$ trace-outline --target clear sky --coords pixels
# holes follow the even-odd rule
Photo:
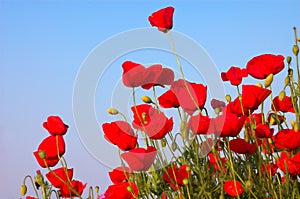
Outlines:
[[[181,32],[198,42],[207,52],[211,57],[220,71],[225,71],[232,65],[244,67],[249,59],[256,55],[267,53],[290,55],[293,42],[293,34],[292,27],[297,26],[300,30],[300,1],[261,0],[207,1],[151,1],[91,1],[6,1],[0,0],[0,155],[1,159],[0,168],[0,182],[1,198],[10,199],[20,198],[19,188],[25,175],[29,174],[34,175],[36,170],[40,169],[32,153],[48,134],[42,127],[42,122],[50,115],[60,115],[70,127],[66,136],[67,150],[66,157],[70,167],[75,167],[74,178],[87,182],[91,185],[99,185],[103,192],[110,182],[107,173],[110,169],[104,166],[89,153],[80,141],[73,118],[72,100],[73,88],[76,77],[82,63],[89,54],[96,46],[110,37],[124,31],[150,26],[147,18],[154,11],[172,4],[175,8],[174,21],[174,30]],[[113,119],[95,109],[97,116],[97,120],[101,123]],[[112,75],[118,80],[121,76],[121,65]],[[96,95],[96,103],[101,104],[101,97]],[[226,83],[226,89],[231,92],[230,85]],[[140,58],[141,61],[152,62],[148,59]],[[153,55],[153,63],[158,62]],[[101,83],[100,87],[105,87],[105,83]],[[46,174],[45,169],[40,170]]]

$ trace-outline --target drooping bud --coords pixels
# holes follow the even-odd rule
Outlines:
[[[21,184],[20,191],[21,195],[24,196],[25,196],[25,195],[27,192],[27,187],[24,183],[22,186]]]
[[[227,102],[231,102],[231,97],[228,93],[225,97]]]
[[[293,69],[289,68],[291,69],[288,69],[288,74],[291,78],[293,75]]]
[[[171,148],[174,153],[177,149],[177,145],[175,141],[173,141],[171,147]]]
[[[261,88],[263,87],[261,83],[259,82],[255,85]]]
[[[144,96],[141,97],[142,101],[146,103],[152,103],[152,101],[150,97],[144,95]]]
[[[286,94],[284,90],[280,92],[278,96],[279,100],[281,101],[285,98]]]
[[[165,139],[161,139],[161,144],[163,148],[166,147],[166,140]]]
[[[95,190],[98,195],[99,191],[99,186],[96,186],[95,189]]]
[[[114,115],[119,114],[119,111],[117,109],[113,108],[109,108],[107,111],[109,114]]]
[[[286,59],[286,61],[289,65],[291,63],[292,59],[292,57],[291,56],[287,56]]]
[[[265,88],[269,87],[271,85],[273,81],[273,74],[269,74],[265,80],[264,84]]]
[[[298,45],[294,45],[293,48],[293,52],[295,56],[297,56],[299,52],[299,48]]]

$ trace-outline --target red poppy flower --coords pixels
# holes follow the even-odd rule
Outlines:
[[[174,8],[170,6],[159,10],[155,12],[150,16],[148,18],[149,21],[152,26],[156,26],[157,27],[159,31],[161,31],[165,33],[169,30],[172,29],[173,25],[173,18]]]
[[[72,180],[71,182],[71,186],[70,184],[64,184],[60,187],[61,197],[64,198],[72,198],[77,196],[77,194],[81,196],[87,184],[83,184],[82,182],[76,180]],[[76,193],[73,191],[74,189],[76,192]]]
[[[295,150],[299,148],[300,148],[300,132],[296,132],[292,129],[282,129],[273,137],[274,143],[277,148],[279,148],[287,150]]]
[[[185,111],[189,114],[193,114],[198,108],[203,109],[206,101],[206,96],[207,88],[208,87],[201,84],[192,83],[184,80],[183,79],[179,79],[172,84],[171,87],[172,92],[175,94],[178,100],[180,105],[184,111]]]
[[[293,156],[295,157],[289,157],[287,153],[283,152],[282,152],[280,157],[277,162],[277,166],[286,174],[288,170],[288,172],[291,176],[295,176],[299,174],[300,174],[300,152],[297,153]]]
[[[62,136],[53,136],[51,135],[43,140],[39,146],[37,151],[33,153],[41,167],[46,168],[46,165],[47,164],[50,168],[51,167],[55,166],[58,162],[59,161],[58,156],[62,156],[65,152],[65,144],[64,140]],[[44,161],[39,155],[41,151],[44,151],[45,155],[45,159],[46,163]]]
[[[147,73],[146,68],[142,65],[141,64],[130,61],[125,61],[122,65],[123,71],[122,78],[123,84],[127,87],[137,87],[142,86],[145,82],[145,78],[147,77]]]
[[[283,115],[278,115],[278,114],[276,115],[275,113],[271,113],[269,114],[268,115],[267,120],[270,125],[275,125],[280,124],[284,122],[285,118]]]
[[[37,199],[37,198],[29,196],[26,196],[26,199]]]
[[[237,67],[233,66],[231,66],[229,70],[227,72],[223,72],[221,73],[221,77],[223,81],[230,81],[231,85],[237,85],[241,84],[243,78],[248,76],[247,70],[245,69],[241,69]]]
[[[248,62],[246,68],[248,72],[248,74],[255,78],[260,79],[265,79],[268,75],[272,74],[274,75],[280,72],[284,67],[284,58],[282,55],[264,54],[262,55],[260,55],[253,58]]]
[[[240,118],[236,115],[232,113],[228,112],[225,113],[227,114],[223,114],[211,119],[211,123],[208,132],[208,134],[212,134],[213,133],[222,137],[230,137],[228,136],[234,137],[238,135],[243,127],[245,119],[245,117],[240,117]]]
[[[278,168],[277,164],[271,163],[267,163],[269,164],[263,164],[262,163],[261,168],[260,170],[261,174],[267,174],[273,176],[275,175],[278,169]]]
[[[235,138],[237,139],[231,140],[229,142],[230,150],[235,152],[239,154],[244,154],[248,156],[249,155],[253,154],[257,149],[257,148],[256,144],[251,144],[247,142],[243,139],[239,138]]]
[[[227,194],[233,197],[235,197],[243,193],[244,191],[243,186],[242,188],[242,183],[238,181],[230,180],[229,180],[224,183],[224,189]]]
[[[128,167],[118,167],[109,172],[109,174],[111,181],[115,184],[120,183],[126,181],[128,181],[130,173],[131,173]]]
[[[258,87],[259,86],[253,85],[243,85],[242,88],[242,101],[243,107],[247,109],[256,110],[261,103],[271,94],[271,91],[267,89]]]
[[[226,107],[226,106],[225,102],[215,99],[212,99],[211,102],[211,107],[214,109],[218,108],[222,109],[222,108]]]
[[[120,149],[126,151],[135,148],[137,141],[137,136],[134,135],[134,132],[130,125],[127,122],[123,121],[115,121],[117,122],[107,123],[103,124],[102,127],[103,130],[105,135],[105,138],[112,143],[118,146]]]
[[[257,138],[271,138],[273,136],[274,130],[275,129],[270,129],[269,125],[265,124],[258,124],[257,126],[256,124],[255,133]]]
[[[175,164],[173,167],[168,168],[166,172],[164,173],[163,177],[165,182],[169,183],[170,187],[174,190],[178,190],[180,187],[184,185],[183,180],[188,178],[190,174],[188,170],[186,169],[188,165],[183,165],[178,168],[177,167]]]
[[[228,103],[226,107],[226,111],[232,113],[236,114],[238,117],[245,116],[243,115],[247,116],[253,112],[255,110],[248,109],[242,106],[242,105],[239,98],[237,97],[236,99],[231,102]]]
[[[281,101],[277,95],[273,100],[273,105],[271,105],[272,110],[275,111],[276,108],[276,111],[287,112],[295,113],[293,112],[295,112],[292,102],[291,98],[288,96],[284,96],[286,97],[282,100]]]
[[[147,89],[147,90],[157,85],[163,87],[165,86],[163,85],[170,85],[173,83],[174,79],[174,72],[170,69],[166,68],[162,68],[162,65],[160,64],[156,64],[146,68],[147,77],[144,79],[144,85],[143,83],[142,88]]]
[[[171,90],[169,90],[163,94],[159,97],[158,98],[159,103],[161,107],[166,108],[178,108],[180,105],[176,96]]]
[[[129,151],[125,153],[121,154],[121,156],[128,164],[130,168],[131,169],[135,171],[147,171],[150,167],[154,161],[156,157],[157,152],[155,148],[151,146],[150,145],[147,149],[141,148],[136,148]]]
[[[138,195],[138,188],[134,183],[130,182],[121,182],[123,183],[119,183],[112,185],[109,186],[104,195],[105,197],[105,199],[136,199]],[[133,190],[130,192],[129,190],[128,192],[128,187],[132,187],[129,189]]]
[[[56,169],[47,173],[46,176],[47,178],[54,187],[59,188],[65,184],[69,183],[70,180],[71,182],[73,175],[73,169],[67,169],[66,171],[66,168],[60,168]]]
[[[262,123],[262,118],[265,116],[261,113],[254,113],[252,114],[248,117],[245,119],[245,124],[253,124],[257,125]]]
[[[172,131],[173,125],[173,120],[172,118],[168,119],[164,114],[164,113],[156,109],[149,105],[139,105],[131,108],[134,113],[134,119],[133,124],[134,128],[136,128],[142,130],[152,139],[162,139],[168,133]]]
[[[207,134],[209,128],[210,122],[210,118],[208,116],[204,116],[199,114],[191,117],[190,118],[188,122],[187,127],[191,130],[196,134]]]
[[[59,116],[50,116],[47,118],[47,122],[45,122],[43,123],[43,127],[52,135],[63,135],[67,132],[68,128],[68,125],[64,124],[62,120]]]

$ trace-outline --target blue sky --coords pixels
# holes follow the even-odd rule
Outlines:
[[[91,185],[99,185],[104,192],[109,182],[107,173],[109,169],[102,165],[91,155],[87,151],[81,142],[75,127],[72,109],[72,98],[74,82],[81,65],[85,59],[94,48],[108,38],[121,32],[138,28],[149,27],[147,17],[154,11],[172,4],[175,8],[174,21],[174,30],[181,32],[198,42],[207,52],[211,57],[220,71],[226,71],[230,66],[234,65],[243,67],[253,56],[265,53],[291,55],[291,50],[293,43],[293,34],[292,27],[297,26],[300,30],[300,1],[255,1],[163,1],[158,2],[134,1],[78,1],[67,1],[0,1],[0,122],[0,153],[1,157],[0,176],[1,197],[9,199],[19,198],[19,188],[25,175],[29,174],[34,175],[35,171],[40,169],[32,154],[36,149],[41,140],[49,135],[40,125],[50,115],[60,115],[70,127],[66,136],[67,148],[66,157],[70,167],[75,167],[75,178],[87,182]],[[105,122],[109,117],[103,113],[97,113],[98,121]],[[121,76],[121,65],[113,75],[118,80]],[[101,103],[101,96],[96,95],[96,103]],[[227,83],[225,85],[228,92],[233,91]],[[141,61],[151,61],[141,57]]]

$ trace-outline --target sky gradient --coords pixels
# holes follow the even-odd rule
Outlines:
[[[248,60],[257,55],[265,53],[281,54],[285,56],[290,55],[293,42],[293,34],[292,27],[297,26],[300,30],[300,1],[262,1],[222,1],[162,1],[158,3],[142,1],[45,1],[0,1],[0,130],[0,153],[1,157],[0,172],[0,182],[1,198],[10,199],[20,198],[19,188],[25,175],[34,175],[36,170],[40,169],[45,174],[46,170],[39,167],[32,153],[48,134],[42,126],[42,122],[50,115],[59,115],[70,128],[65,138],[67,146],[66,158],[70,167],[75,167],[74,178],[86,182],[92,186],[99,185],[102,193],[110,183],[107,172],[111,170],[101,164],[89,154],[81,142],[75,127],[73,116],[72,101],[73,89],[77,74],[83,61],[96,46],[112,36],[124,31],[150,26],[147,18],[152,12],[164,7],[171,5],[175,7],[174,21],[174,30],[181,32],[195,40],[203,47],[213,60],[220,72],[225,71],[232,65],[244,67]],[[96,110],[98,122],[104,122],[113,118]],[[142,57],[137,61],[146,62],[152,62],[149,58],[153,58],[153,62],[158,62],[151,53],[147,59]],[[115,79],[121,79],[121,65],[113,73]],[[95,97],[97,103],[101,104],[101,97],[98,93]],[[225,82],[226,89],[229,93],[234,90]],[[106,84],[101,82],[101,87]]]

